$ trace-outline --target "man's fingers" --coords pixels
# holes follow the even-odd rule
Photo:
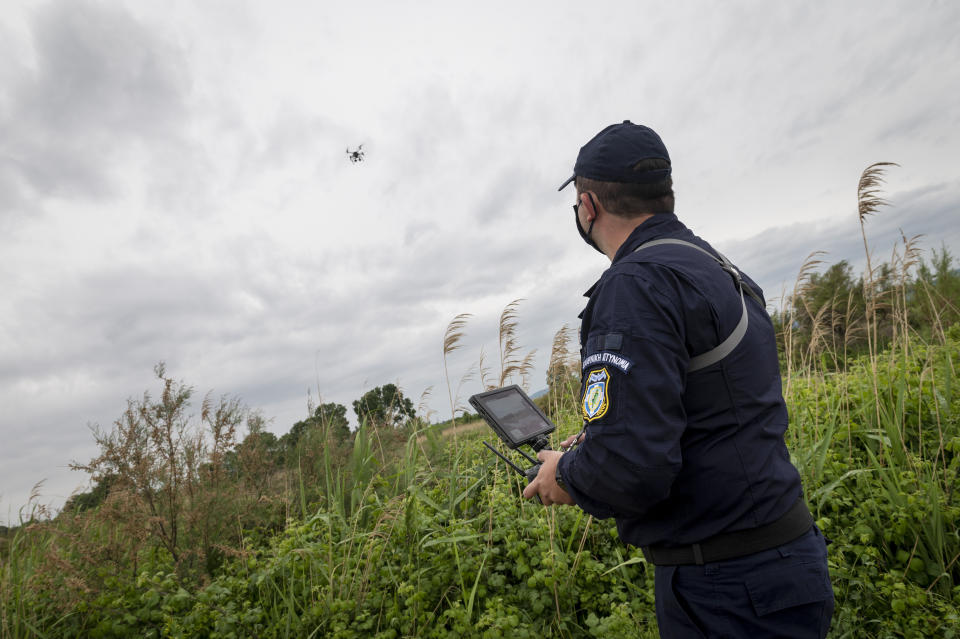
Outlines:
[[[575,435],[573,435],[564,440],[561,445],[564,448],[568,448],[572,446],[577,443],[582,442],[586,434],[582,432]]]
[[[537,495],[539,487],[539,482],[536,478],[534,481],[528,484],[524,489],[522,494],[525,499],[530,499]]]

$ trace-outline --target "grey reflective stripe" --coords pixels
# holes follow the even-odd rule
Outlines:
[[[738,272],[729,260],[721,254],[716,255],[692,243],[677,239],[665,238],[646,243],[637,248],[634,252],[659,245],[669,244],[686,246],[695,249],[708,256],[735,277],[738,290],[740,294],[742,307],[742,315],[738,324],[728,337],[716,347],[702,354],[691,357],[688,367],[688,373],[699,370],[720,361],[733,351],[745,335],[748,327],[748,312],[745,302],[743,285]],[[751,290],[751,295],[760,302],[758,296]]]
[[[637,252],[643,249],[661,245],[669,244],[686,246],[695,249],[708,256],[712,259],[722,264],[732,266],[732,263],[719,253],[714,254],[692,243],[677,239],[666,238],[655,240],[645,243],[633,251]]]
[[[703,354],[691,357],[688,368],[688,372],[692,372],[709,366],[723,359],[733,351],[745,335],[748,327],[748,314],[742,290],[741,291],[741,300],[743,311],[741,318],[738,324],[728,337],[718,346]]]

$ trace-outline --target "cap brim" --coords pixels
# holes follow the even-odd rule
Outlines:
[[[558,191],[562,191],[565,187],[575,180],[576,176],[576,174],[574,174],[561,185],[558,189]]]

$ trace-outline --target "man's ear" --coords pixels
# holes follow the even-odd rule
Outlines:
[[[593,221],[599,214],[596,198],[589,192],[582,192],[579,197],[581,198],[581,206],[585,206],[586,217],[588,222]]]

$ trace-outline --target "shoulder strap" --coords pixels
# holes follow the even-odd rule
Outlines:
[[[746,307],[744,295],[744,290],[765,308],[764,302],[750,287],[743,282],[739,272],[730,261],[721,254],[714,254],[690,242],[671,238],[664,238],[648,242],[635,249],[634,253],[656,246],[668,244],[684,246],[694,249],[708,256],[719,264],[721,268],[732,276],[740,294],[742,309],[741,319],[730,335],[714,348],[704,353],[691,357],[688,368],[688,372],[694,372],[720,361],[733,351],[746,333],[748,326],[748,312]]]

